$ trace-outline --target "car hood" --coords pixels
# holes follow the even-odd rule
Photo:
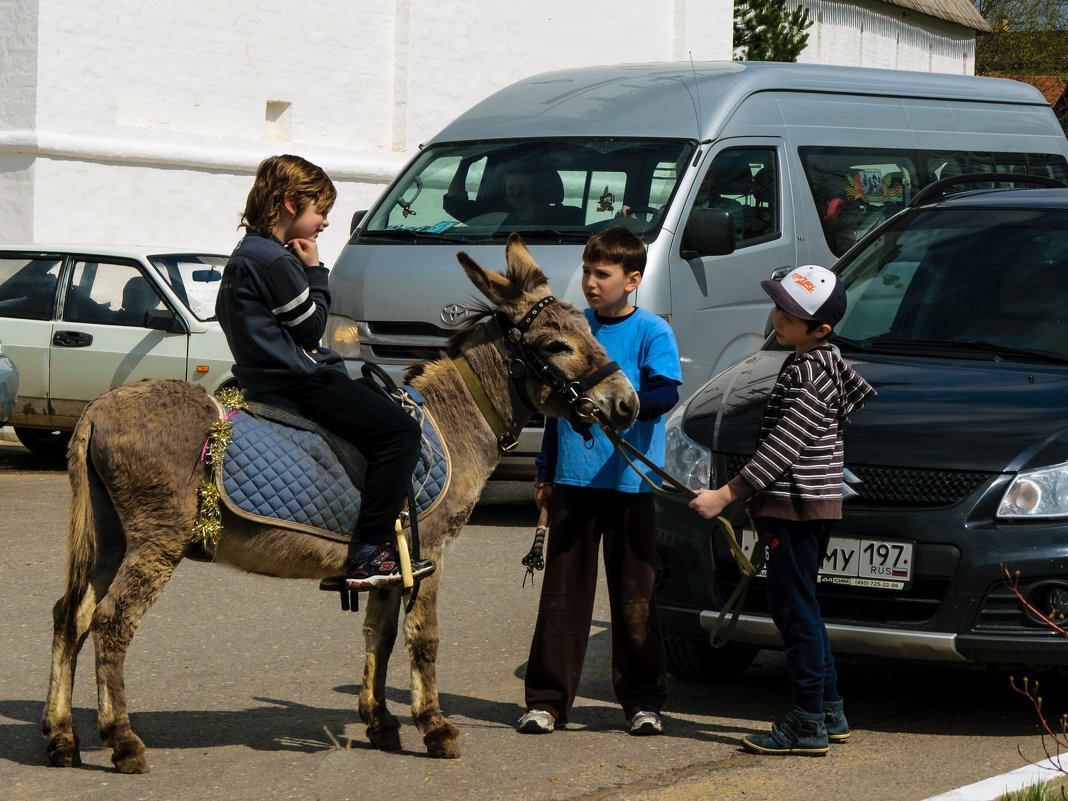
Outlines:
[[[1003,361],[875,355],[859,359],[843,356],[879,393],[853,416],[845,429],[846,457],[848,464],[930,469],[1005,472],[1068,461],[1068,366]],[[761,350],[718,375],[691,399],[686,415],[685,430],[687,436],[721,453],[752,454],[765,403],[787,352],[780,350]]]

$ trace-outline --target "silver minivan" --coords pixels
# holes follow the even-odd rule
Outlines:
[[[368,212],[354,217],[352,234],[331,273],[333,312],[325,343],[343,353],[355,375],[362,361],[375,361],[398,377],[409,362],[432,356],[470,314],[471,288],[461,274],[454,253],[463,249],[479,262],[503,269],[504,240],[514,230],[522,235],[557,296],[581,306],[580,270],[582,247],[591,233],[623,224],[647,242],[649,262],[635,302],[670,321],[679,343],[684,379],[682,398],[763,343],[770,306],[759,280],[804,263],[830,264],[929,183],[957,173],[1006,172],[1068,178],[1068,143],[1045,99],[1033,87],[1009,80],[885,70],[793,64],[713,62],[635,64],[586,68],[539,74],[502,89],[464,113],[424,145]],[[529,428],[496,477],[527,477],[540,443],[538,430]]]

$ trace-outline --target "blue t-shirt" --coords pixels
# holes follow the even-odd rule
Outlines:
[[[598,321],[593,310],[586,308],[584,313],[595,337],[604,347],[610,359],[615,360],[636,389],[644,389],[643,382],[656,375],[681,383],[681,370],[676,340],[668,323],[654,314],[638,308],[622,322],[606,324]],[[616,450],[596,425],[592,430],[594,438],[592,448],[586,447],[581,436],[562,420],[557,429],[558,449],[554,479],[556,483],[585,487],[614,489],[627,492],[652,491]],[[665,444],[664,417],[660,416],[651,420],[638,421],[621,436],[656,464],[663,465]]]

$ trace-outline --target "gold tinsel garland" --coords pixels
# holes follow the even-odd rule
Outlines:
[[[213,424],[204,450],[204,461],[210,466],[209,479],[197,489],[198,503],[198,512],[192,528],[194,540],[213,547],[217,545],[222,533],[220,502],[220,495],[215,481],[216,471],[220,469],[228,446],[232,440],[232,425],[229,418],[237,409],[249,411],[239,391],[234,389],[223,389],[215,396],[222,405],[232,411]]]

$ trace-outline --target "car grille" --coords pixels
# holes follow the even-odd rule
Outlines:
[[[851,504],[861,503],[874,506],[888,506],[905,504],[916,506],[944,506],[956,504],[968,497],[992,478],[995,474],[981,472],[928,470],[859,466],[849,465],[847,469],[856,476],[860,483],[849,484],[858,495],[850,500]],[[727,475],[734,476],[747,463],[750,457],[728,454],[725,458]]]
[[[369,341],[363,343],[365,348],[370,351],[372,358],[405,362],[432,360],[438,358],[447,341],[456,332],[429,323],[413,322],[372,321],[367,324],[371,335]],[[411,342],[404,341],[407,337],[418,338]]]

